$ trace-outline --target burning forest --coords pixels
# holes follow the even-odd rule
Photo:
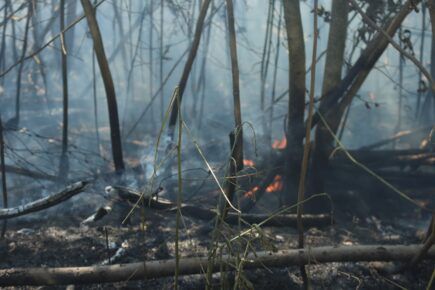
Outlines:
[[[238,0],[0,0],[0,170],[1,174],[0,231],[0,287],[7,289],[352,289],[435,289],[435,34],[435,0]]]

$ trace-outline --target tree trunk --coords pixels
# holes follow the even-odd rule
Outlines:
[[[422,120],[421,120],[423,124],[433,124],[435,111],[435,92],[431,89],[429,89],[425,100],[422,109]],[[430,72],[433,79],[435,76],[435,35],[434,37],[435,29],[435,0],[429,0],[428,3],[428,7],[430,18],[432,31],[431,52],[431,63]]]
[[[366,79],[368,75],[378,60],[389,45],[389,41],[382,33],[378,33],[370,43],[340,83],[323,96],[323,101],[324,105],[320,108],[320,112],[323,116],[334,134],[336,133],[342,116],[345,110]],[[325,172],[328,167],[328,155],[333,146],[333,137],[328,130],[324,130],[321,136],[316,137],[316,147],[314,155],[319,154],[318,156],[314,156],[313,169],[319,180],[315,180],[311,183],[316,185],[312,188],[312,193],[323,192],[324,181],[322,179],[322,171]],[[385,31],[391,37],[394,35],[407,15],[413,10],[413,6],[410,1],[407,1],[396,15],[386,26]],[[313,125],[318,124],[320,120],[319,111],[313,117]],[[420,1],[414,0],[414,4]]]
[[[326,58],[323,84],[322,91],[322,95],[324,95],[336,87],[341,81],[343,62],[344,58],[345,46],[348,19],[348,6],[346,0],[333,0],[331,11],[331,19]],[[315,140],[313,154],[313,165],[311,185],[314,193],[324,191],[323,171],[328,167],[328,154],[332,141],[330,134],[327,130],[324,125],[320,123],[315,130]],[[320,103],[320,109],[324,110],[327,106],[324,98]]]
[[[119,125],[119,121],[117,103],[114,84],[108,62],[106,57],[100,30],[97,22],[94,9],[89,0],[81,0],[82,5],[87,19],[89,28],[94,42],[94,48],[95,52],[103,79],[107,99],[108,107],[111,137],[112,153],[116,172],[122,171],[124,167],[121,138]]]
[[[61,46],[61,66],[62,74],[63,96],[63,112],[62,135],[62,151],[60,160],[59,173],[60,177],[66,180],[68,175],[69,167],[69,163],[67,151],[68,151],[68,105],[69,101],[68,94],[68,63],[67,54],[68,48],[65,36],[62,32],[65,27],[65,0],[60,0],[60,30],[62,34],[60,38]]]
[[[286,169],[285,176],[286,192],[282,202],[289,204],[293,201],[295,201],[298,188],[299,174],[303,151],[304,125],[305,97],[305,51],[303,30],[299,4],[299,0],[283,0],[284,10],[284,16],[286,25],[289,63],[289,101],[287,122],[288,126],[286,132],[287,141],[286,156]]]
[[[179,102],[174,102],[171,112],[169,120],[168,129],[168,135],[172,141],[176,123],[178,116],[178,106],[181,105],[182,100],[184,92],[190,73],[192,69],[193,63],[196,57],[204,25],[204,23],[211,0],[204,0],[201,5],[198,19],[196,25],[195,30],[194,37],[188,57],[186,64],[185,64],[181,78],[178,84],[179,90]]]

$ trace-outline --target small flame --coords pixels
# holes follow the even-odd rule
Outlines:
[[[282,176],[280,175],[276,175],[273,182],[266,188],[266,192],[270,193],[273,192],[279,191],[283,189],[283,185]]]
[[[245,159],[243,161],[244,166],[251,167],[255,166],[255,162],[253,160]]]
[[[248,191],[245,193],[245,197],[254,198],[255,196],[255,191],[256,193],[259,189],[258,185],[257,187],[256,185],[252,190]]]
[[[280,140],[274,140],[272,146],[273,149],[285,149],[287,145],[287,141],[285,136]]]

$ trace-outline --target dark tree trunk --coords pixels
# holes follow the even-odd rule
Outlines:
[[[201,7],[195,30],[194,37],[188,57],[187,61],[184,68],[181,78],[178,84],[179,90],[179,102],[174,102],[171,112],[168,126],[169,131],[168,135],[169,135],[172,141],[176,123],[178,116],[178,107],[181,103],[188,79],[197,53],[204,25],[204,23],[211,0],[204,0],[201,5]]]
[[[324,77],[322,91],[322,96],[335,88],[339,84],[341,80],[346,38],[348,11],[347,0],[333,0],[331,10],[331,18],[325,65]],[[315,131],[315,143],[313,153],[313,166],[311,184],[315,193],[324,191],[324,183],[323,176],[324,171],[328,165],[328,153],[332,144],[332,137],[323,124],[319,123]],[[320,103],[320,109],[324,110],[327,106],[324,98]]]
[[[288,115],[286,135],[287,139],[285,180],[286,186],[286,194],[283,199],[284,204],[289,204],[296,200],[299,179],[300,177],[300,167],[302,160],[303,151],[304,127],[305,95],[306,90],[305,83],[305,51],[303,31],[300,9],[299,0],[283,0],[284,10],[284,16],[286,25],[289,63],[289,98]]]
[[[105,88],[108,106],[109,118],[111,137],[112,153],[116,172],[122,171],[124,167],[121,138],[119,124],[118,110],[115,89],[109,65],[106,57],[100,30],[97,22],[94,9],[89,0],[81,0],[82,5],[85,12],[89,27],[94,43],[94,48],[97,59],[99,65]]]

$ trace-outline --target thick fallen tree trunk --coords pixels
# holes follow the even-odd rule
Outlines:
[[[11,208],[0,209],[0,220],[12,218],[25,215],[34,212],[39,211],[51,207],[60,203],[83,191],[88,183],[89,182],[82,181],[81,182],[77,182],[68,186],[63,190],[59,192],[54,194],[23,205]]]
[[[173,276],[175,269],[175,259],[104,266],[48,268],[20,268],[0,270],[0,286],[47,285],[82,284],[101,283],[140,280]],[[420,244],[407,246],[399,245],[386,246],[378,245],[369,245],[367,246],[335,247],[320,247],[307,249],[284,250],[276,252],[260,252],[248,256],[245,260],[244,269],[267,267],[282,267],[333,262],[387,261],[408,261],[423,248]],[[179,265],[179,275],[201,274],[207,266],[208,257],[199,257],[195,258],[181,258]],[[230,267],[236,264],[236,258],[224,255],[221,261]],[[425,259],[435,260],[435,247],[428,251]],[[218,272],[221,268],[217,260],[213,266],[213,271]]]

